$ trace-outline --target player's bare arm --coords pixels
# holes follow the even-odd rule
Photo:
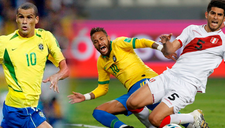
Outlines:
[[[159,42],[163,43],[163,47],[162,52],[164,55],[165,56],[170,56],[174,54],[181,46],[179,41],[177,40],[172,41],[174,42],[170,42],[170,41],[172,34],[172,33],[168,35],[165,35],[167,34],[160,36],[161,41]]]
[[[83,94],[76,92],[71,92],[74,93],[66,97],[70,98],[68,99],[70,100],[69,103],[74,104],[74,103],[78,103],[82,102],[86,100],[95,99],[95,95],[91,92],[92,93]]]
[[[60,69],[57,73],[52,75],[46,79],[42,81],[45,82],[43,83],[50,82],[50,89],[54,88],[53,89],[54,91],[59,93],[58,85],[58,81],[63,79],[69,76],[69,70],[65,60],[62,60],[59,64],[59,69]]]
[[[163,49],[163,45],[159,44],[155,42],[155,43],[152,44],[152,48],[155,49],[156,49],[162,52],[163,54],[164,47]],[[176,61],[177,55],[178,54],[174,53],[170,55],[164,55],[167,59],[171,59],[175,61]]]

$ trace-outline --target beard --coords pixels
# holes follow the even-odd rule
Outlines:
[[[219,30],[219,29],[223,22],[217,25],[219,26],[215,28],[213,28],[210,26],[210,22],[208,20],[208,26],[211,32],[212,30],[212,32],[215,31]]]
[[[109,56],[111,51],[111,47],[110,42],[111,41],[107,40],[108,44],[105,46],[107,50],[107,52],[106,53],[102,53],[100,50],[99,48],[98,51],[99,51],[101,55],[105,56]]]

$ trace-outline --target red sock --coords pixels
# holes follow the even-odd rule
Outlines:
[[[163,128],[165,125],[170,124],[170,119],[171,121],[170,116],[168,116],[164,118],[159,127],[159,128]]]
[[[141,112],[144,108],[140,108],[133,110],[127,109],[133,113],[137,113]]]

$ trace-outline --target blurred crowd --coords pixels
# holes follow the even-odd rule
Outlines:
[[[43,29],[51,31],[54,35],[58,41],[62,49],[62,50],[67,48],[72,33],[70,29],[73,21],[78,19],[82,19],[86,17],[87,15],[84,11],[83,7],[84,3],[83,0],[0,0],[0,35],[6,35],[11,33],[17,28],[15,20],[15,12],[18,6],[23,3],[25,2],[29,2],[33,3],[38,7],[40,20],[37,26],[37,28],[43,28]]]

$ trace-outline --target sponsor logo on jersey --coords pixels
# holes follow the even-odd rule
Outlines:
[[[220,39],[216,38],[212,37],[210,41],[212,44],[216,44],[219,40]]]
[[[43,50],[44,48],[43,44],[40,43],[38,46],[40,50]]]
[[[113,61],[116,62],[117,58],[116,60],[115,54],[113,57]]]

